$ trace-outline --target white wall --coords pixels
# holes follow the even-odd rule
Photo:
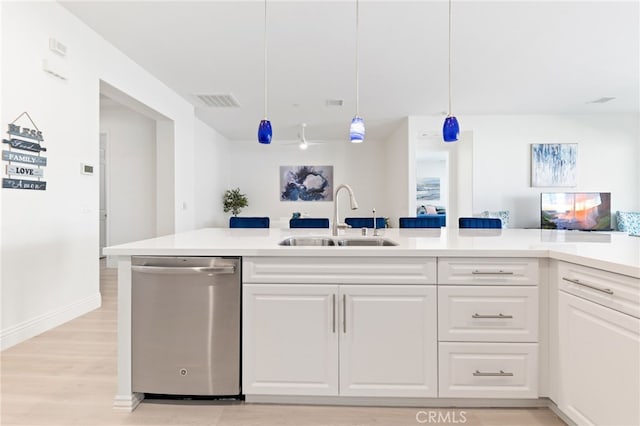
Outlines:
[[[107,245],[115,245],[155,237],[157,224],[156,203],[156,122],[126,107],[100,107],[100,132],[107,133],[107,171],[106,175],[107,203]]]
[[[4,127],[23,111],[28,111],[44,134],[44,144],[49,163],[45,169],[47,191],[2,190],[1,243],[2,275],[2,302],[0,347],[5,348],[99,306],[98,221],[99,172],[89,176],[80,174],[80,163],[99,165],[99,87],[102,79],[173,121],[175,134],[175,229],[179,231],[194,228],[193,154],[194,111],[192,106],[92,31],[56,2],[1,2],[2,14],[0,43],[2,52],[0,111],[0,123]],[[44,58],[61,62],[69,79],[62,81],[42,71],[42,62]],[[48,39],[53,36],[68,47],[68,56],[64,60],[48,50]]]
[[[231,143],[231,168],[229,188],[239,187],[248,197],[249,206],[241,212],[240,216],[270,216],[273,227],[281,226],[288,227],[288,221],[293,212],[305,213],[312,217],[333,217],[333,202],[302,202],[280,201],[279,166],[313,165],[317,166],[330,165],[334,166],[334,190],[340,184],[348,184],[353,188],[360,209],[352,212],[348,207],[348,196],[340,192],[340,201],[341,218],[352,216],[371,216],[371,211],[375,207],[378,216],[389,216],[392,210],[388,201],[385,188],[387,176],[386,171],[385,142],[367,140],[361,144],[352,144],[347,141],[331,141],[321,145],[311,146],[304,152],[295,145],[279,145],[275,142],[270,145],[260,145],[256,141]],[[227,227],[229,213],[224,220]]]
[[[408,144],[409,138],[409,122],[406,118],[385,144],[384,158],[383,163],[386,177],[385,182],[388,204],[386,208],[389,212],[390,220],[390,226],[394,227],[398,227],[398,218],[406,216],[415,216],[415,199],[416,195],[415,180],[415,167],[413,167],[411,162],[415,157],[415,144]],[[413,198],[413,205],[409,202]]]
[[[613,114],[609,115],[471,116],[458,117],[465,138],[473,137],[473,154],[472,211],[477,212],[485,210],[510,210],[512,227],[539,227],[539,197],[541,192],[564,191],[599,191],[612,193],[612,210],[640,210],[640,174],[638,166],[640,158],[639,114]],[[578,186],[574,188],[532,188],[530,182],[531,143],[578,143]],[[443,119],[431,117],[411,117],[415,129],[438,131]]]
[[[195,143],[195,169],[197,173],[197,178],[195,184],[195,228],[208,227],[228,227],[228,216],[223,211],[222,195],[229,186],[230,158],[229,151],[229,142],[219,133],[196,118],[194,131]]]

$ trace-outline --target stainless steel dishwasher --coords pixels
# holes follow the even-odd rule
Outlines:
[[[241,296],[240,259],[227,257],[148,257],[132,257],[132,391],[137,392],[172,395],[207,396],[236,396],[240,394],[240,346]]]

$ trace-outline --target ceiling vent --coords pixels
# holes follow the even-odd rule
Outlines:
[[[342,107],[343,105],[343,100],[339,99],[330,99],[326,100],[326,106],[329,107]]]
[[[227,108],[235,108],[240,107],[238,100],[231,94],[197,94],[195,95],[206,107]]]

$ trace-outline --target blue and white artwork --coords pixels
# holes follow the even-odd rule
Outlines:
[[[577,184],[577,150],[578,144],[532,144],[532,187],[575,187]]]
[[[333,201],[333,166],[280,166],[280,201]]]
[[[440,178],[436,177],[425,177],[423,178],[418,178],[417,181],[416,192],[416,196],[417,200],[440,200]]]

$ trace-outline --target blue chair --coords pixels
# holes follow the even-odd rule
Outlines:
[[[417,217],[399,217],[399,228],[439,228],[445,226],[446,215],[424,215]]]
[[[230,228],[269,228],[270,224],[270,220],[269,217],[241,217],[231,216],[229,224]]]
[[[502,220],[498,218],[487,218],[465,217],[459,217],[459,228],[479,228],[498,229],[502,229]]]
[[[350,217],[345,219],[345,223],[353,228],[373,228],[374,226],[373,217]],[[376,217],[376,228],[385,228],[385,217]]]
[[[289,228],[329,228],[329,218],[292,218],[289,222]]]

